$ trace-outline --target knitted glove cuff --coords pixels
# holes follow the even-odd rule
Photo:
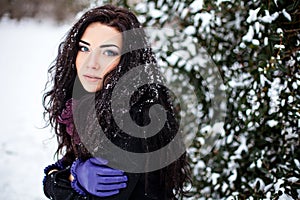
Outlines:
[[[45,184],[45,181],[47,176],[50,171],[55,169],[60,170],[64,169],[64,167],[61,160],[58,160],[56,163],[49,165],[48,166],[44,168],[44,173],[45,175],[43,179],[43,184]]]
[[[74,161],[72,165],[70,170],[71,174],[73,177],[74,178],[72,182],[71,181],[71,186],[75,191],[81,195],[86,196],[86,193],[78,181],[76,171],[78,165],[81,161],[78,159]]]

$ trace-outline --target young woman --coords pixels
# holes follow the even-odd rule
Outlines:
[[[125,151],[137,153],[147,153],[156,151],[164,147],[173,140],[178,131],[179,118],[172,103],[172,99],[167,88],[157,83],[161,81],[157,72],[156,61],[152,52],[147,43],[145,35],[135,15],[126,9],[107,5],[88,10],[71,29],[59,48],[58,55],[53,66],[48,70],[53,78],[49,82],[52,88],[44,95],[43,103],[45,108],[44,117],[48,117],[49,123],[54,130],[58,140],[57,154],[62,154],[62,158],[55,163],[46,167],[44,171],[45,177],[43,182],[45,195],[49,198],[62,200],[75,199],[98,199],[143,200],[152,199],[167,200],[176,199],[184,195],[184,183],[189,180],[189,170],[185,152],[172,163],[155,170],[150,169],[153,163],[147,163],[147,155],[144,162],[136,164],[132,158],[119,159],[118,155],[106,146],[103,141],[107,139],[117,146]],[[145,73],[149,79],[157,79],[155,83],[141,86],[135,91],[130,99],[130,107],[129,111],[131,119],[140,127],[148,125],[152,121],[149,117],[151,107],[156,104],[160,104],[166,112],[166,121],[158,134],[147,138],[131,136],[124,131],[116,121],[112,107],[112,98],[121,98],[115,102],[122,103],[123,96],[113,95],[114,89],[118,86],[118,82],[133,68]],[[145,172],[130,170],[122,167],[125,161],[127,166],[141,165],[145,168]],[[165,156],[171,156],[172,150],[163,152],[161,157],[157,158],[157,163],[164,163]],[[96,125],[100,126],[104,134],[98,137]],[[95,105],[88,107],[83,106],[89,101],[93,101]],[[146,77],[137,75],[133,79],[143,79]],[[122,85],[125,89],[121,90],[126,93],[126,85]],[[94,109],[95,113],[90,112]]]

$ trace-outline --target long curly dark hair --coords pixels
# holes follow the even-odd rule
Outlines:
[[[50,83],[51,89],[45,93],[43,98],[44,116],[49,125],[53,128],[58,140],[58,146],[56,154],[63,154],[66,161],[70,163],[78,156],[84,158],[91,156],[90,152],[83,147],[78,149],[74,145],[71,137],[66,131],[66,126],[57,120],[62,113],[66,103],[69,99],[74,98],[73,88],[80,88],[75,97],[84,96],[87,94],[81,86],[76,84],[77,73],[75,65],[76,56],[79,49],[79,42],[86,28],[93,22],[99,22],[103,24],[114,28],[122,33],[132,30],[136,30],[129,34],[122,34],[123,47],[121,59],[117,67],[105,76],[103,89],[94,94],[97,119],[90,119],[91,116],[87,116],[89,122],[84,128],[88,134],[92,133],[95,123],[100,124],[108,138],[111,139],[124,149],[131,151],[145,152],[154,151],[164,146],[173,139],[178,130],[178,118],[176,110],[173,106],[170,92],[166,88],[159,84],[150,84],[149,87],[145,86],[141,87],[138,92],[135,92],[131,99],[131,108],[130,112],[134,121],[141,126],[145,125],[149,123],[149,118],[147,115],[151,106],[158,103],[163,105],[167,112],[167,122],[162,131],[157,136],[142,140],[141,149],[135,150],[130,145],[126,146],[121,146],[128,141],[134,141],[134,137],[128,137],[116,124],[112,115],[111,108],[111,102],[112,92],[117,83],[124,74],[133,68],[150,64],[150,67],[144,69],[151,70],[147,73],[160,77],[156,67],[156,60],[147,41],[145,34],[141,28],[141,25],[134,14],[126,9],[109,5],[105,5],[87,11],[74,25],[68,33],[64,41],[60,44],[57,56],[53,64],[48,71],[50,78],[47,83],[46,88]],[[185,193],[184,188],[184,183],[189,181],[189,167],[186,154],[182,154],[176,161],[160,170],[160,173],[163,187],[173,190],[175,195],[181,196]],[[156,82],[162,82],[161,78],[157,78]]]

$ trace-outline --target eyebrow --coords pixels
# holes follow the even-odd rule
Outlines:
[[[113,47],[111,46],[118,48],[119,49],[121,48],[114,44],[103,44],[105,45],[100,45],[100,48]],[[91,45],[87,42],[82,40],[81,40],[79,42],[83,43],[89,46]]]
[[[90,46],[90,44],[89,43],[82,40],[78,41],[80,42]]]
[[[113,44],[106,44],[104,45],[100,45],[100,48],[113,47],[115,47],[119,49],[119,47],[117,45]]]

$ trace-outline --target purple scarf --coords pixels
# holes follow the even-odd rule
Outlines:
[[[76,101],[71,98],[71,99],[68,100],[65,105],[65,109],[63,109],[62,113],[58,118],[58,122],[66,125],[66,130],[67,132],[71,137],[75,144],[80,144],[80,138],[75,128],[73,117],[73,110],[75,107],[77,103]]]

